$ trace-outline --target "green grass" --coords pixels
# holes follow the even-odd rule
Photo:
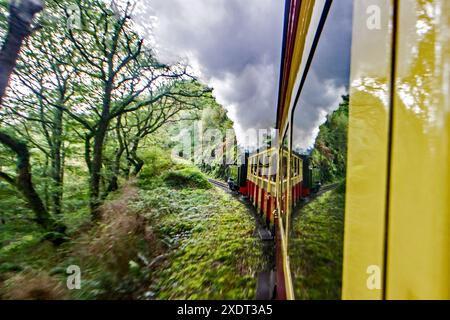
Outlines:
[[[340,299],[341,287],[344,219],[345,191],[343,186],[326,193],[304,207],[293,223],[293,235],[290,242],[290,260],[296,299],[320,299],[335,300]]]
[[[224,192],[214,189],[204,190],[194,189],[176,190],[165,187],[150,191],[141,191],[142,199],[139,205],[148,218],[155,222],[154,227],[158,236],[163,242],[167,249],[167,256],[163,263],[156,269],[152,273],[153,278],[148,291],[153,299],[253,299],[255,295],[256,284],[255,275],[263,266],[262,249],[259,240],[253,237],[254,222],[244,205],[240,203]]]
[[[254,221],[244,205],[226,193],[211,187],[204,175],[188,162],[173,162],[168,155],[158,150],[148,150],[147,165],[135,184],[109,196],[104,211],[105,219],[90,227],[84,224],[88,215],[84,206],[73,212],[65,212],[63,218],[68,225],[71,239],[58,248],[45,240],[45,233],[31,221],[21,219],[11,220],[0,226],[0,298],[32,298],[112,299],[251,299],[255,297],[256,284],[255,275],[263,266],[262,248],[259,239],[253,237]],[[65,290],[66,268],[72,264],[80,265],[82,272],[82,290]],[[37,297],[33,292],[45,286],[44,295]]]
[[[194,167],[187,167],[182,169],[176,170],[171,170],[164,174],[163,178],[166,184],[173,188],[181,189],[183,188],[187,188],[208,189],[212,187],[203,173],[198,169]]]

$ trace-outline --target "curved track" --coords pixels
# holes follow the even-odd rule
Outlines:
[[[212,179],[208,179],[209,182],[215,186],[221,188],[230,193],[232,192],[230,191],[227,183],[219,181]]]

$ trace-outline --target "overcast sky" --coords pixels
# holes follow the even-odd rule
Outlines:
[[[284,1],[278,0],[141,0],[134,19],[139,26],[152,30],[145,37],[157,46],[159,59],[163,62],[171,62],[185,58],[199,74],[201,80],[213,88],[217,99],[228,111],[228,115],[234,122],[238,141],[243,143],[246,129],[255,128],[270,128],[274,126],[276,113],[282,37],[284,6]],[[311,81],[307,85],[309,94],[302,95],[302,104],[306,114],[302,116],[303,121],[296,121],[299,126],[297,133],[301,135],[302,147],[312,144],[319,124],[325,120],[324,115],[335,107],[340,95],[344,93],[347,80],[348,67],[342,67],[339,61],[345,61],[348,51],[342,48],[349,45],[348,39],[340,34],[338,28],[331,28],[330,43],[320,52],[322,64],[312,70]],[[337,0],[331,17],[340,15],[339,28],[350,26],[351,13],[342,10],[341,4],[352,0]]]
[[[294,116],[294,148],[299,149],[306,149],[312,146],[319,131],[319,126],[326,121],[326,116],[338,108],[341,100],[341,96],[348,93],[350,69],[351,42],[352,26],[352,16],[353,0],[334,0],[331,8],[315,54],[314,59],[298,103]]]

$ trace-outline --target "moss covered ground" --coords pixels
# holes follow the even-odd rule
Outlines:
[[[256,282],[255,275],[262,267],[263,263],[261,246],[259,240],[253,236],[254,226],[253,218],[249,214],[246,207],[222,191],[215,189],[206,190],[190,189],[179,191],[163,187],[154,190],[141,192],[141,201],[137,204],[148,219],[153,221],[152,225],[158,237],[164,244],[167,254],[152,272],[151,283],[148,293],[155,298],[166,299],[251,299],[255,297]]]
[[[293,223],[293,232],[290,243],[290,260],[296,299],[329,300],[335,300],[340,299],[341,287],[343,244],[344,218],[345,194],[344,184],[336,189],[326,193],[301,208]]]

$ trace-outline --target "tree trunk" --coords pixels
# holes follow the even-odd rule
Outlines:
[[[111,170],[112,175],[110,179],[108,187],[105,194],[105,197],[111,192],[118,190],[119,186],[118,183],[118,178],[120,174],[122,156],[125,151],[125,145],[121,133],[121,116],[119,116],[116,121],[116,128],[115,128],[117,139],[119,146],[115,151],[115,158],[114,158]]]
[[[46,208],[49,208],[50,206],[49,188],[47,179],[44,179],[44,204]],[[45,160],[44,168],[43,173],[44,178],[46,178],[48,175],[48,169],[50,160],[49,159],[48,155],[46,155]]]
[[[118,190],[119,187],[118,182],[118,178],[120,174],[120,169],[121,159],[125,149],[122,145],[120,147],[116,149],[115,156],[112,166],[111,174],[112,174],[109,182],[106,195],[111,192]]]
[[[57,215],[61,214],[62,208],[62,191],[63,185],[62,180],[63,176],[62,155],[62,135],[63,131],[62,127],[63,117],[63,111],[60,109],[56,109],[55,112],[52,137],[53,135],[52,152],[52,170],[51,175],[53,182],[52,198],[53,206],[53,212]]]
[[[140,172],[145,164],[143,160],[137,156],[136,156],[135,160],[136,162],[134,166],[134,169],[132,174],[136,177]]]
[[[10,4],[8,23],[8,32],[4,43],[0,52],[0,105],[3,98],[11,76],[16,64],[22,44],[25,38],[29,36],[31,32],[31,23],[34,16],[43,9],[43,3],[39,0],[24,0],[20,1],[16,1]]]
[[[31,24],[35,15],[43,9],[43,4],[41,0],[24,0],[11,2],[9,7],[8,30],[5,41],[0,52],[0,104],[1,104],[12,73],[14,71],[22,44],[25,38],[29,36],[31,32]],[[33,186],[30,164],[30,157],[28,149],[25,143],[21,142],[4,132],[0,132],[0,142],[11,150],[16,154],[17,158],[16,170],[17,174],[16,179],[7,178],[21,193],[27,201],[28,205],[34,213],[36,222],[49,231],[65,232],[65,227],[54,221]],[[54,242],[61,240],[54,238]]]
[[[51,231],[64,232],[65,230],[64,226],[59,225],[53,220],[41,199],[34,188],[32,181],[32,176],[30,166],[30,157],[28,149],[25,143],[19,141],[3,132],[0,132],[0,142],[17,154],[17,162],[16,169],[17,175],[14,184],[27,201],[30,208],[34,213],[36,222],[42,226],[47,230]]]
[[[96,132],[95,130],[92,160],[90,163],[90,208],[92,216],[96,221],[100,216],[99,207],[101,202],[100,195],[100,188],[101,172],[103,161],[103,152],[104,144],[110,120],[110,113],[111,95],[113,86],[112,79],[111,79],[105,83],[104,92],[102,114]]]
[[[140,172],[142,168],[144,165],[144,161],[137,155],[139,144],[139,140],[138,138],[133,142],[133,146],[131,151],[130,154],[132,158],[132,162],[133,166],[132,176],[136,177]]]
[[[103,160],[103,147],[107,129],[108,125],[108,121],[104,122],[101,122],[94,138],[93,156],[92,156],[90,176],[90,205],[91,213],[94,219],[98,219],[100,216],[99,208],[100,204],[100,188],[101,172]]]

